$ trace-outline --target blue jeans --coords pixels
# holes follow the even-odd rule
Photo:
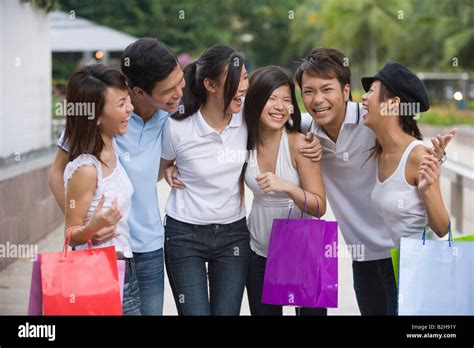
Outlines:
[[[354,288],[361,315],[397,315],[397,290],[391,258],[377,260],[359,262],[354,260],[352,265],[353,269]]]
[[[181,222],[167,216],[165,227],[165,262],[170,283],[179,315],[239,315],[248,269],[250,250],[250,237],[245,218],[230,224],[195,225]],[[209,265],[206,271],[206,261]],[[209,282],[209,295],[208,292],[208,280]]]
[[[122,306],[123,315],[141,315],[140,308],[139,285],[138,285],[136,268],[135,267],[135,263],[133,258],[128,258],[125,263],[125,267],[124,284]]]
[[[159,316],[163,314],[164,284],[163,248],[154,251],[142,253],[133,253],[135,261],[137,273],[137,277],[139,286],[139,292],[141,307],[141,315],[154,315]]]
[[[266,258],[259,255],[252,251],[251,252],[249,271],[246,285],[250,311],[252,316],[283,316],[283,307],[279,305],[264,304],[261,302],[262,296],[265,270],[266,262]],[[327,316],[327,308],[322,308],[296,307],[295,310],[297,316]]]

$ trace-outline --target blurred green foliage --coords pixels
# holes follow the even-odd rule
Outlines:
[[[76,16],[80,16],[138,37],[154,36],[168,44],[176,54],[187,53],[195,58],[211,45],[221,43],[230,45],[244,52],[249,69],[272,64],[283,66],[291,71],[295,70],[300,59],[315,47],[326,46],[340,49],[348,57],[352,72],[353,98],[360,101],[361,91],[357,90],[361,76],[374,73],[382,67],[385,62],[396,60],[415,71],[464,72],[474,73],[474,1],[470,0],[305,0],[185,0],[173,2],[166,0],[57,0],[62,11],[74,11]],[[450,112],[438,113],[433,109],[419,121],[446,124],[453,122],[472,123],[473,116],[455,116],[460,112],[453,107]],[[66,78],[74,68],[69,63],[53,61],[54,78]]]
[[[326,1],[304,0],[186,0],[173,2],[166,0],[58,0],[62,11],[75,11],[75,16],[81,16],[139,37],[150,36],[159,38],[171,46],[177,54],[185,52],[195,56],[211,45],[218,43],[228,44],[243,50],[254,67],[272,64],[284,66],[293,70],[295,66],[294,61],[307,54],[312,47],[327,46],[339,48],[350,58],[350,66],[357,70],[373,72],[388,60],[396,60],[415,69],[455,71],[461,70],[474,70],[474,2],[470,0],[334,0]],[[452,65],[457,57],[457,66]]]

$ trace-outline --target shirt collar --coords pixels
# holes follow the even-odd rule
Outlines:
[[[210,126],[204,119],[201,112],[200,108],[196,113],[191,116],[196,125],[197,131],[200,136],[205,136],[214,133],[218,132]],[[242,117],[242,110],[238,113],[234,113],[229,124],[226,128],[237,128],[241,126],[243,118]]]
[[[362,117],[359,106],[359,103],[357,103],[349,101],[346,106],[346,113],[345,117],[344,124],[358,124],[361,120]]]
[[[346,112],[343,124],[342,124],[341,128],[345,126],[343,125],[350,124],[358,124],[363,121],[362,120],[362,112],[360,112],[359,103],[348,101],[346,107]],[[327,137],[327,136],[323,129],[317,123],[313,121],[313,125],[314,133],[319,137]]]
[[[164,117],[168,117],[170,113],[166,111],[159,109],[157,109],[153,116],[144,124],[150,127],[152,127],[158,125],[158,121]],[[132,112],[131,117],[135,120],[139,122],[144,123],[143,119],[138,115],[134,112]]]

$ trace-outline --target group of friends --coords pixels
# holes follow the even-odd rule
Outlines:
[[[439,238],[448,234],[449,216],[441,197],[439,179],[444,150],[456,131],[431,139],[432,146],[425,146],[415,118],[430,107],[423,84],[413,72],[397,62],[388,62],[378,74],[361,79],[365,91],[360,104],[351,100],[351,70],[343,53],[333,48],[315,48],[303,59],[293,76],[277,65],[256,69],[248,79],[243,53],[224,45],[214,45],[182,70],[176,56],[166,44],[154,38],[142,38],[129,45],[122,54],[121,71],[101,64],[81,66],[71,75],[66,90],[67,103],[94,103],[95,118],[68,115],[49,177],[50,187],[65,216],[65,235],[76,249],[86,248],[90,239],[94,247],[115,246],[118,258],[126,261],[123,302],[124,315],[163,315],[165,266],[179,315],[239,315],[245,287],[252,315],[282,315],[282,306],[261,303],[263,282],[273,218],[289,218],[299,218],[306,203],[308,214],[318,218],[325,214],[328,200],[347,246],[363,246],[363,257],[352,258],[353,284],[361,315],[397,315],[397,290],[389,249],[399,246],[401,237],[420,238],[426,224]],[[162,221],[159,210],[156,184],[164,178],[172,187]],[[327,308],[296,308],[296,315],[327,315]],[[248,218],[245,205],[245,185],[253,194],[253,202]],[[296,94],[300,95],[307,113],[301,113]]]

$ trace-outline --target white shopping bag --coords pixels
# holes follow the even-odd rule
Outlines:
[[[439,241],[402,238],[400,247],[399,304],[399,315],[474,315],[474,243],[461,241]]]

